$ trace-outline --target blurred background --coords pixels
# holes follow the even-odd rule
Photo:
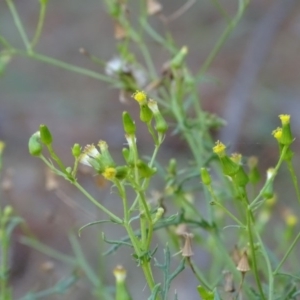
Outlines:
[[[105,83],[24,57],[14,57],[0,80],[0,139],[6,142],[2,179],[11,176],[13,187],[8,191],[2,191],[1,204],[11,203],[19,214],[27,221],[32,231],[42,242],[64,253],[72,252],[68,237],[70,230],[77,229],[85,223],[101,219],[101,215],[69,185],[59,181],[61,194],[45,190],[46,177],[44,163],[28,155],[27,144],[29,138],[38,128],[41,123],[47,124],[54,135],[54,146],[60,156],[68,163],[72,162],[70,150],[75,142],[83,145],[96,142],[101,139],[106,140],[118,159],[124,140],[121,118],[122,111],[126,109],[137,116],[138,111],[135,103],[120,103],[119,92]],[[229,124],[214,136],[245,155],[257,155],[262,162],[261,169],[273,166],[277,157],[277,145],[270,133],[280,124],[278,115],[282,113],[291,114],[293,131],[296,136],[300,136],[300,2],[296,0],[252,0],[243,18],[220,52],[208,73],[214,80],[203,82],[199,88],[204,109],[224,117]],[[66,0],[62,1],[49,1],[43,34],[37,47],[38,52],[75,65],[101,72],[101,68],[79,53],[79,48],[84,47],[91,53],[107,62],[117,54],[113,31],[113,24],[106,12],[104,4],[98,0]],[[225,27],[224,21],[210,0],[190,2],[192,6],[167,26],[179,47],[186,45],[189,49],[187,60],[193,73],[199,69]],[[12,253],[13,279],[16,300],[27,291],[47,288],[71,272],[69,267],[34,250],[19,244],[17,232]],[[144,280],[137,268],[132,267],[133,262],[127,249],[117,252],[112,259],[101,259],[101,252],[107,248],[100,239],[101,232],[105,231],[107,236],[114,239],[125,234],[113,228],[107,231],[105,224],[86,230],[79,241],[90,262],[100,267],[104,274],[104,283],[113,286],[114,280],[111,270],[118,264],[123,264],[128,271],[129,286],[144,286]],[[115,194],[111,193],[110,189],[90,174],[83,174],[79,176],[83,185],[103,203],[117,211],[121,207]],[[183,165],[190,157],[190,153],[178,137],[169,135],[158,158],[164,166],[170,157],[176,157]],[[38,17],[39,1],[29,0],[25,1],[15,0],[16,5],[29,36],[33,35]],[[5,1],[0,1],[0,32],[14,45],[22,49],[22,43]],[[195,288],[197,284],[194,278],[190,279],[190,270],[184,270],[173,284],[181,300],[185,296],[196,299]],[[81,281],[67,295],[53,297],[48,299],[93,299],[87,282]],[[293,190],[284,170],[278,177],[278,193],[280,198],[288,202],[290,197],[295,196],[288,191]],[[149,38],[147,45],[155,55],[155,67],[160,70],[164,62],[169,59],[167,52]],[[186,1],[162,0],[163,14],[170,17]],[[141,151],[150,151],[148,136],[141,130],[138,139]],[[232,16],[238,7],[234,0],[219,1]],[[294,144],[296,171],[300,167],[299,137]],[[157,17],[153,15],[151,23],[159,32],[165,28]],[[198,258],[199,265],[209,267],[206,255]],[[134,299],[141,299],[141,291],[132,289]],[[159,182],[154,182],[153,189],[160,189]]]

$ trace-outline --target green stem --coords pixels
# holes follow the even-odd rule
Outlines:
[[[96,206],[102,210],[104,212],[111,217],[111,219],[117,223],[122,224],[123,222],[123,220],[117,216],[101,204],[91,195],[74,179],[72,181],[68,176],[68,174],[62,173],[53,166],[45,157],[41,155],[40,157],[49,168],[55,173],[59,172],[61,176],[62,176],[67,180],[69,181],[80,191]]]
[[[213,204],[217,205],[218,206],[226,213],[238,224],[243,228],[245,228],[245,225],[237,218],[228,210],[227,209],[227,208],[222,205],[216,196],[211,186],[208,186],[208,190],[210,193],[214,201]]]
[[[260,199],[263,195],[265,191],[274,179],[283,161],[287,148],[287,146],[285,146],[282,151],[278,162],[275,168],[274,167],[274,171],[270,177],[271,178],[268,178],[265,184],[261,190],[260,191],[256,198],[253,200],[249,206],[250,209],[252,210],[256,204]]]
[[[178,50],[167,40],[156,32],[150,25],[145,18],[144,18],[140,20],[141,24],[145,30],[156,42],[160,44],[165,48],[172,54],[174,55],[176,54]]]
[[[206,280],[205,277],[195,265],[191,259],[190,257],[186,257],[186,261],[190,267],[195,276],[200,283],[203,287],[209,290],[213,290],[212,289],[209,284]]]
[[[259,292],[261,296],[261,299],[266,299],[264,294],[262,288],[258,272],[256,257],[254,243],[252,232],[252,228],[253,216],[251,211],[248,206],[247,215],[247,229],[249,236],[249,240],[252,256],[253,267],[254,275],[257,285]]]
[[[146,261],[143,261],[141,266],[143,270],[147,283],[149,287],[150,291],[152,291],[155,285],[155,283],[152,272],[151,268],[150,261],[144,260]]]
[[[125,190],[123,185],[117,180],[113,183],[115,183],[118,189],[123,202],[124,214],[124,225],[133,246],[138,257],[142,256],[145,250],[149,249],[152,238],[153,227],[150,213],[143,193],[141,191],[139,194],[139,198],[141,199],[147,218],[149,222],[148,229],[147,233],[145,220],[141,216],[141,222],[142,246],[142,250],[141,252],[140,244],[132,228],[129,223],[129,216],[128,203]],[[144,259],[142,263],[142,267],[148,285],[151,290],[154,288],[155,284],[152,273],[150,262]],[[147,241],[146,239],[147,236]]]
[[[61,170],[61,171],[67,175],[69,175],[66,170],[66,168],[61,160],[56,154],[53,149],[52,144],[48,145],[47,146],[48,150],[50,154],[51,158],[53,158]]]
[[[186,128],[185,123],[185,119],[184,121],[185,116],[184,112],[182,110],[182,103],[178,104],[177,98],[174,94],[172,95],[171,96],[171,108],[181,133],[182,133],[190,148],[195,160],[196,160],[198,166],[201,166],[201,155],[199,152],[199,150],[196,145],[196,141],[189,130]]]
[[[50,247],[47,246],[41,243],[33,237],[22,236],[20,240],[21,244],[23,244],[32,248],[44,254],[48,257],[54,258],[54,259],[62,262],[71,266],[75,266],[77,263],[75,258],[59,252]]]
[[[271,263],[269,257],[262,240],[257,230],[255,230],[256,236],[259,242],[260,246],[260,248],[265,259],[268,271],[269,283],[269,291],[268,300],[272,300],[273,299],[274,291],[274,275],[272,272],[272,268]]]
[[[34,36],[30,45],[30,49],[33,50],[37,44],[40,38],[42,31],[44,23],[46,11],[47,5],[47,1],[40,1],[40,10],[38,22],[36,30]]]
[[[300,237],[300,231],[298,234],[291,245],[290,246],[289,248],[280,262],[276,268],[273,273],[274,275],[274,276],[278,274],[278,272],[283,264],[286,260],[298,241]]]
[[[152,167],[154,163],[156,157],[158,153],[158,151],[160,147],[161,143],[159,141],[159,144],[155,146],[151,159],[149,163],[149,167]],[[141,190],[145,190],[148,186],[150,181],[150,178],[145,178],[141,186]],[[136,206],[137,205],[139,196],[137,194],[137,196],[134,201],[129,210],[130,213],[135,210]]]
[[[293,183],[296,193],[299,204],[300,202],[300,193],[298,183],[297,177],[292,164],[290,160],[288,160],[287,163],[289,172],[290,172],[292,179]]]
[[[30,53],[30,44],[26,33],[25,30],[15,6],[12,0],[6,0],[6,2],[12,15],[14,22],[17,28],[25,46],[28,52],[29,51]]]
[[[219,11],[220,13],[226,21],[229,25],[231,21],[230,17],[226,11],[220,3],[219,0],[212,0],[212,1],[215,6]]]
[[[223,33],[212,50],[203,64],[196,77],[197,81],[202,80],[203,76],[207,71],[211,65],[217,55],[225,42],[231,33],[235,28],[241,19],[250,1],[248,0],[239,0],[239,8],[237,13],[235,16],[228,25]]]
[[[144,275],[150,290],[152,291],[155,285],[155,281],[154,280],[150,262],[147,258],[142,260],[141,265]],[[125,228],[127,232],[133,246],[136,254],[138,257],[142,257],[143,253],[140,248],[139,243],[139,242],[137,239],[136,233],[133,230],[129,224],[125,223],[124,224]]]
[[[125,189],[123,185],[120,181],[116,179],[114,182],[117,187],[121,198],[123,202],[124,219],[124,223],[128,224],[129,220],[129,215],[128,204],[127,197]]]
[[[109,77],[90,70],[72,65],[50,57],[33,52],[28,52],[14,49],[13,54],[18,54],[18,55],[30,58],[47,63],[54,66],[76,73],[105,82],[113,84],[115,83],[115,80],[110,78]]]
[[[118,217],[104,206],[101,204],[92,196],[76,181],[75,181],[71,183],[79,190],[95,205],[112,218],[112,220],[120,224],[124,223],[122,219]]]
[[[140,256],[140,248],[139,241],[134,233],[134,232],[130,224],[129,225],[129,220],[130,214],[129,214],[127,197],[126,192],[124,186],[119,182],[121,181],[117,180],[114,182],[119,190],[120,196],[123,202],[124,218],[124,226],[127,232],[133,246],[137,254]]]
[[[143,243],[144,250],[148,250],[150,247],[150,246],[152,239],[153,229],[153,225],[151,216],[148,205],[146,201],[144,192],[139,192],[139,197],[141,201],[143,208],[144,209],[146,218],[148,222],[148,230],[146,231],[146,235],[145,237],[146,239]],[[141,221],[144,221],[144,224],[145,222],[145,220],[143,220],[143,217],[141,217]],[[144,225],[145,226],[146,224],[145,223]]]
[[[148,130],[152,137],[155,145],[159,144],[158,143],[157,138],[153,129],[152,124],[151,126],[151,121],[147,123],[147,126]]]
[[[147,47],[145,45],[143,41],[137,41],[137,43],[140,49],[146,63],[148,71],[150,72],[151,78],[153,81],[156,77],[157,79],[157,75],[156,72],[155,67],[150,54]]]

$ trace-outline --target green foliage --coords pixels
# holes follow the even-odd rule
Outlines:
[[[110,74],[106,75],[65,63],[38,53],[35,48],[41,36],[48,0],[40,0],[40,10],[38,23],[33,39],[29,39],[13,1],[5,0],[26,50],[15,48],[5,37],[0,35],[0,42],[3,48],[0,54],[0,75],[14,56],[21,56],[40,61],[105,82],[127,96],[130,92],[140,111],[140,120],[135,120],[125,111],[120,119],[123,125],[127,147],[121,150],[125,161],[120,164],[116,163],[105,141],[83,147],[76,143],[69,154],[74,158],[73,166],[67,167],[52,146],[53,138],[48,126],[43,125],[30,137],[28,145],[30,154],[41,159],[54,174],[63,178],[76,188],[98,209],[107,215],[107,220],[91,221],[79,229],[79,234],[88,227],[105,223],[117,226],[127,233],[120,239],[109,239],[102,233],[103,241],[112,246],[103,254],[108,256],[124,246],[131,249],[134,262],[142,271],[149,290],[148,300],[167,300],[171,293],[171,283],[187,266],[199,283],[195,290],[203,300],[236,299],[297,299],[299,292],[299,272],[294,263],[287,267],[285,263],[290,259],[300,237],[300,233],[295,233],[297,218],[295,213],[288,211],[285,217],[285,227],[280,232],[272,231],[269,221],[272,216],[276,188],[275,179],[284,163],[288,167],[299,203],[300,199],[299,187],[292,162],[293,153],[291,149],[294,138],[290,124],[290,115],[279,115],[283,126],[272,132],[278,143],[278,160],[276,166],[268,170],[266,180],[261,182],[256,159],[249,161],[246,169],[242,155],[227,155],[225,145],[218,141],[214,147],[210,130],[224,124],[223,120],[202,110],[198,89],[213,61],[230,34],[238,24],[248,5],[248,0],[238,0],[238,10],[233,17],[228,15],[219,1],[213,1],[226,21],[227,26],[202,66],[193,74],[186,62],[189,48],[176,45],[170,34],[163,35],[155,31],[150,24],[149,1],[141,1],[140,10],[136,19],[138,26],[134,26],[128,15],[129,1],[105,1],[108,13],[118,27],[117,46],[119,65],[117,69],[110,68]],[[114,294],[104,283],[88,262],[75,235],[70,233],[69,239],[74,255],[65,255],[44,245],[32,238],[23,237],[22,242],[70,266],[72,273],[49,289],[25,295],[22,300],[41,299],[52,295],[66,293],[83,273],[92,286],[92,294],[99,299],[127,300],[132,298],[126,284],[126,270],[120,265],[114,271],[116,281]],[[10,206],[0,210],[0,237],[2,256],[0,268],[1,300],[12,300],[12,294],[9,282],[8,252],[13,229],[23,221],[14,215]],[[119,197],[123,212],[109,209],[80,184],[77,177],[79,163],[87,165],[111,184],[111,188]],[[191,161],[182,169],[178,168],[176,158],[172,158],[167,166],[159,164],[157,157],[172,123],[173,134],[180,135],[190,150]],[[162,75],[156,70],[155,57],[145,42],[146,34],[165,49],[168,56]],[[145,158],[137,143],[137,129],[140,125],[147,128],[151,142],[148,147],[152,152],[149,158]],[[208,270],[199,268],[191,257],[199,248],[209,253],[213,262]],[[155,176],[161,176],[164,186],[154,201],[150,201],[151,180]],[[275,237],[273,242],[279,244],[277,252],[269,248],[266,239],[271,232]],[[229,287],[238,283],[239,289],[223,287],[223,272],[231,275]],[[170,241],[166,246],[164,241],[154,245],[155,235],[162,241],[166,239]],[[171,215],[167,212],[169,205],[178,212]],[[94,62],[99,63],[99,59],[92,55],[88,57]],[[137,60],[136,49],[141,53],[142,60]],[[172,253],[180,253],[182,258],[173,257]],[[1,161],[4,144],[0,144]],[[197,198],[201,192],[201,206]],[[158,257],[163,253],[163,263]],[[235,255],[229,254],[234,247]],[[147,84],[141,79],[145,75]],[[174,299],[179,299],[175,292]]]

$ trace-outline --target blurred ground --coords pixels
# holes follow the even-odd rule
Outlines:
[[[55,146],[59,154],[67,161],[71,162],[70,147],[76,142],[84,145],[104,138],[115,152],[122,148],[124,141],[120,116],[124,109],[137,112],[133,105],[126,106],[118,101],[118,92],[109,88],[108,84],[25,58],[15,57],[0,82],[0,139],[7,143],[4,168],[12,168],[14,188],[10,196],[3,194],[0,202],[12,201],[19,213],[25,218],[36,235],[44,242],[62,251],[71,251],[66,234],[71,229],[100,218],[91,205],[85,203],[80,195],[67,185],[63,185],[64,192],[83,207],[87,213],[69,207],[54,194],[44,190],[44,165],[28,155],[27,146],[28,137],[36,131],[40,123],[45,123],[50,127],[55,138]],[[281,113],[291,114],[295,135],[300,136],[300,88],[299,80],[300,68],[300,3],[296,1],[253,0],[241,23],[226,43],[209,72],[219,80],[215,83],[207,82],[201,85],[202,107],[223,116],[229,116],[228,127],[236,117],[239,130],[230,137],[230,132],[224,133],[225,143],[232,143],[246,155],[258,155],[267,167],[275,163],[277,147],[269,133],[280,124],[277,116]],[[76,65],[97,70],[101,70],[79,54],[78,49],[83,46],[91,53],[105,60],[109,60],[116,53],[112,25],[101,1],[66,0],[59,2],[50,0],[43,36],[37,48],[39,52]],[[210,1],[200,1],[168,26],[179,46],[186,45],[190,48],[188,61],[193,71],[197,71],[209,53],[225,26],[219,14]],[[21,249],[21,261],[25,261],[23,270],[16,282],[17,288],[16,299],[26,291],[44,288],[68,274],[68,269],[55,261],[51,276],[45,275],[39,266],[49,258],[32,250]],[[261,44],[253,44],[253,37],[257,32],[259,25],[276,5],[285,2],[291,9],[271,15],[279,21],[264,57],[254,73],[248,70],[256,62],[256,57],[239,73],[251,47],[259,53],[266,39],[260,40]],[[0,4],[0,31],[12,44],[23,47],[6,5],[3,0]],[[15,1],[29,35],[33,34],[37,19],[38,9],[37,1]],[[229,106],[233,89],[238,89],[237,83],[242,76],[249,77],[250,72],[254,77],[246,92],[248,96],[244,108],[235,114],[235,106]],[[143,280],[135,269],[130,268],[131,260],[124,261],[121,253],[117,253],[112,261],[105,262],[105,281],[113,285],[113,278],[110,272],[118,262],[130,269],[129,282],[143,287]],[[163,163],[164,159],[175,156],[185,160],[190,155],[175,137],[169,138],[159,159]],[[95,261],[99,253],[92,247],[98,243],[94,237],[100,233],[95,229],[89,229],[80,240],[91,261]],[[196,282],[183,274],[174,285],[179,293],[179,300],[186,295],[194,299]],[[116,206],[118,201],[108,188],[99,190],[84,176],[82,182],[108,206]],[[149,46],[155,53],[157,69],[168,57],[159,46],[150,41]],[[169,15],[182,5],[183,1],[162,1],[165,15]],[[236,8],[234,0],[221,1],[232,15]],[[295,162],[299,170],[299,143],[296,139],[294,147],[296,153]],[[74,294],[52,299],[82,299],[81,294]],[[147,137],[140,136],[140,147],[147,151]],[[82,283],[77,288],[76,293],[86,293],[86,289]],[[162,25],[153,16],[153,26],[162,30]],[[123,234],[116,232],[109,232],[111,236]],[[134,291],[137,300],[140,291]],[[228,115],[227,107],[234,113]],[[282,175],[283,187],[286,180]]]

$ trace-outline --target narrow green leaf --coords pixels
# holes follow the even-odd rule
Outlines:
[[[113,222],[110,220],[98,220],[100,221],[96,221],[88,223],[83,226],[79,228],[78,233],[79,238],[81,235],[81,231],[86,228],[96,224],[106,223]]]

